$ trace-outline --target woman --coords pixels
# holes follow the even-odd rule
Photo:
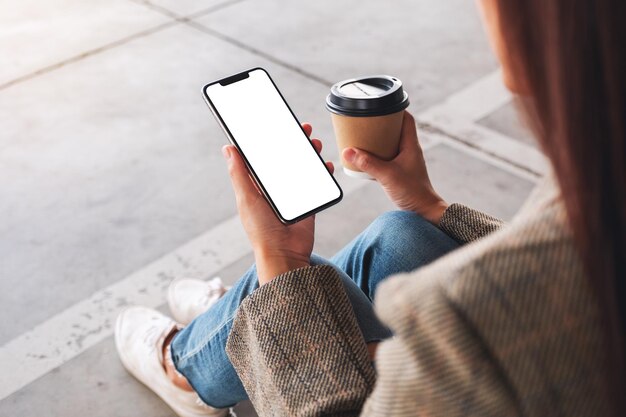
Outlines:
[[[400,153],[393,161],[382,161],[358,149],[345,149],[343,157],[374,177],[402,211],[383,216],[329,262],[312,256],[314,218],[289,227],[281,226],[254,187],[235,148],[224,147],[243,225],[254,248],[256,267],[205,313],[179,332],[170,320],[148,310],[127,310],[117,322],[116,339],[125,366],[160,395],[181,415],[224,415],[226,411],[205,406],[227,407],[248,394],[260,415],[586,415],[593,416],[624,415],[624,346],[626,254],[626,6],[619,0],[479,0],[490,37],[502,64],[506,86],[521,97],[523,112],[535,130],[554,171],[535,192],[509,226],[461,205],[445,203],[431,187],[411,115],[405,115]],[[382,324],[373,316],[366,296],[373,297]],[[174,310],[193,309],[174,296]],[[196,393],[203,399],[194,409]]]

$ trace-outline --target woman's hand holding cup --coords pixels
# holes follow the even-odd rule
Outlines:
[[[381,159],[369,152],[353,147],[344,148],[342,155],[343,159],[362,171],[368,174],[379,182],[389,197],[400,209],[413,211],[437,226],[448,204],[436,193],[429,178],[422,150],[418,141],[415,121],[412,115],[405,110],[404,114],[398,153],[396,157],[389,161]]]

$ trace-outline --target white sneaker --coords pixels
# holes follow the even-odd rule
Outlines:
[[[179,417],[204,417],[209,416],[222,417],[228,415],[229,409],[215,409],[205,404],[196,393],[183,390],[174,385],[168,377],[162,365],[163,361],[162,346],[167,336],[178,326],[176,322],[154,310],[143,307],[131,307],[123,310],[117,318],[115,329],[115,341],[117,350],[123,365],[132,375],[158,395],[161,399],[167,403]]]
[[[220,278],[217,277],[207,281],[196,279],[176,279],[169,286],[167,299],[170,311],[175,320],[185,325],[187,325],[197,317],[208,310],[214,304],[225,294],[227,290],[224,286]]]

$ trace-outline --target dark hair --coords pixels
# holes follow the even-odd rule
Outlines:
[[[526,111],[528,117],[533,120],[543,150],[552,162],[578,249],[583,260],[590,283],[598,298],[607,349],[607,388],[614,403],[615,415],[625,415],[624,400],[624,347],[626,295],[625,289],[626,271],[626,0],[497,0],[501,28],[513,70],[525,83],[533,104]]]

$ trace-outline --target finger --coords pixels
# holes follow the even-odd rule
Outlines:
[[[306,134],[307,137],[310,137],[312,133],[312,126],[308,123],[302,123],[301,125]]]
[[[255,189],[259,195],[263,195],[259,187],[249,173],[248,175],[249,179],[252,183],[253,184]]]
[[[342,156],[345,160],[353,165],[358,169],[368,174],[377,179],[380,179],[384,177],[387,171],[388,162],[380,159],[368,152],[357,148],[347,148],[343,150]]]
[[[335,169],[334,166],[335,165],[331,162],[326,162],[326,165],[331,174],[333,174]]]
[[[244,162],[236,148],[231,145],[227,145],[222,148],[223,155],[227,160],[229,172],[234,191],[238,200],[257,194],[257,190],[252,180],[249,176],[249,174]]]
[[[322,154],[321,153],[323,146],[321,140],[317,139],[312,139],[311,141],[315,149],[318,154]]]
[[[401,137],[399,145],[399,149],[400,153],[405,149],[415,148],[416,146],[419,147],[418,141],[418,137],[416,127],[416,123],[414,117],[407,111],[405,111],[403,119],[403,123],[401,133]]]

